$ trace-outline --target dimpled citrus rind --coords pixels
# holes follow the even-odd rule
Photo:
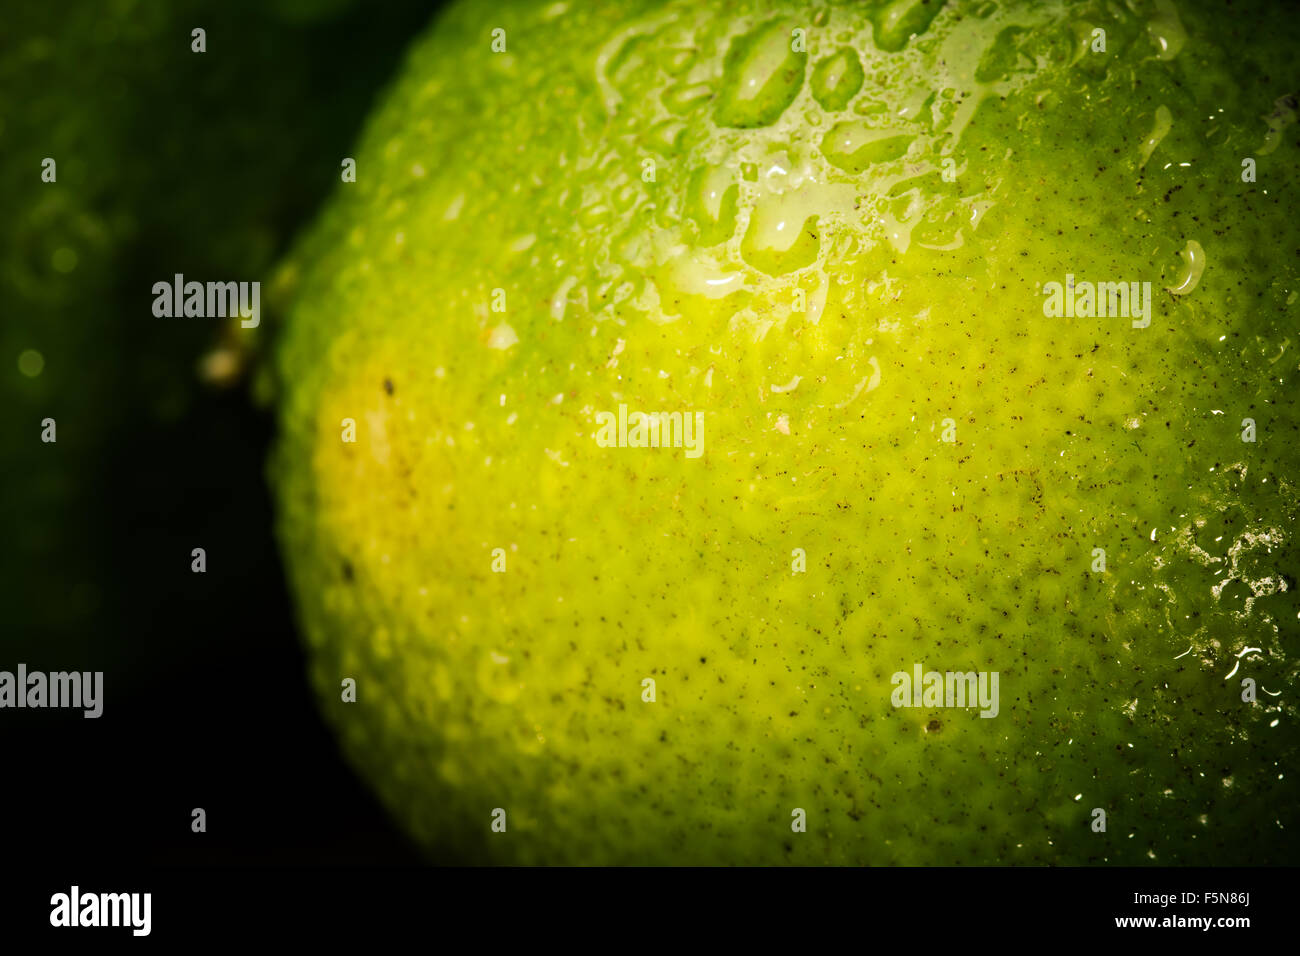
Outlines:
[[[283,543],[325,715],[386,804],[435,859],[509,863],[1168,864],[1291,860],[1294,812],[1295,492],[1295,138],[1288,22],[1270,25],[1271,40],[1240,36],[1238,19],[1188,4],[818,4],[453,4],[419,42],[357,148],[357,170],[285,266],[298,294],[279,346],[282,436],[273,467]],[[1000,711],[891,706],[892,674],[926,670],[999,672]],[[703,451],[601,447],[597,415],[619,409],[703,413]],[[1043,288],[1066,280],[1152,283],[1150,319],[1045,316]],[[1259,682],[1258,703],[1242,702],[1242,677]],[[1259,181],[1241,181],[1245,156],[1257,158]]]

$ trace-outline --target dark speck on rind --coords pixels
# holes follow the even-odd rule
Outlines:
[[[394,387],[391,379],[385,378],[383,385],[385,391],[388,395],[392,395],[394,392]]]
[[[932,719],[927,725],[926,730],[931,733],[938,732],[942,726],[940,721],[936,719]]]
[[[354,571],[352,566],[349,561],[345,560],[342,563],[342,573],[345,580],[349,582],[354,581]]]

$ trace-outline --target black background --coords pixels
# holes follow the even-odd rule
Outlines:
[[[53,306],[0,285],[0,321],[42,347],[48,369],[34,384],[19,379],[8,353],[4,376],[35,392],[3,397],[4,600],[9,624],[0,643],[0,670],[104,670],[104,712],[98,720],[68,710],[0,711],[0,804],[10,864],[78,867],[229,863],[411,863],[420,858],[347,766],[316,712],[273,532],[273,508],[263,468],[275,425],[270,411],[254,406],[247,381],[223,390],[201,384],[195,365],[218,337],[220,320],[153,318],[151,284],[179,272],[202,279],[262,280],[263,332],[272,330],[266,291],[272,268],[339,180],[340,158],[351,155],[365,117],[438,4],[425,2],[174,2],[159,14],[165,27],[144,44],[95,1],[7,6],[0,42],[0,145],[21,172],[0,186],[11,210],[1,226],[10,258],[39,262],[66,222],[19,221],[45,190],[68,189],[105,221],[128,214],[135,226],[106,253],[106,280],[87,267],[85,281]],[[40,158],[60,149],[58,186],[39,182]],[[59,442],[36,446],[44,414],[58,420]],[[193,26],[207,29],[207,53],[189,50]],[[207,573],[191,573],[191,549],[206,549]],[[207,811],[207,833],[191,830],[193,808]],[[80,367],[68,369],[77,342],[88,343]],[[28,55],[39,42],[49,55]]]

